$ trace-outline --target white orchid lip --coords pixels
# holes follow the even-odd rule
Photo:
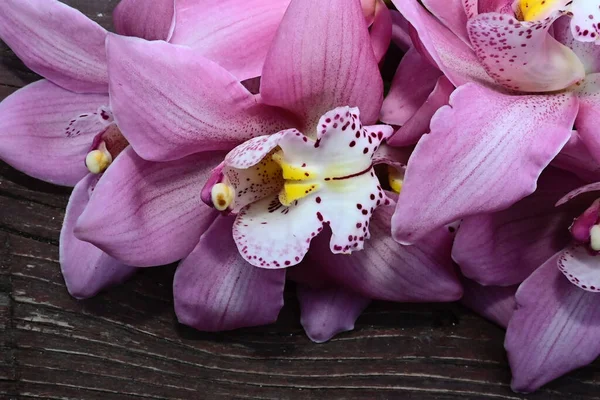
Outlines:
[[[330,250],[334,253],[349,254],[363,249],[365,241],[369,239],[369,222],[376,208],[391,203],[381,186],[374,170],[373,155],[394,130],[387,125],[362,126],[357,108],[339,107],[324,114],[318,122],[316,135],[308,136],[295,129],[290,129],[273,134],[250,139],[232,150],[221,165],[214,170],[202,191],[202,201],[222,212],[237,214],[232,234],[241,255],[253,265],[264,268],[282,268],[298,264],[308,250],[311,240],[323,231],[327,224],[331,230]]]

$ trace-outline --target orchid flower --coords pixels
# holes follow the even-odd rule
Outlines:
[[[164,165],[160,171],[137,157],[121,134],[112,114],[108,93],[107,63],[105,45],[107,31],[74,9],[54,0],[7,0],[0,3],[0,36],[31,69],[47,78],[19,90],[0,104],[0,157],[13,166],[34,177],[58,184],[70,186],[76,185],[68,205],[60,241],[60,262],[69,293],[78,298],[90,297],[106,286],[120,282],[133,273],[135,268],[128,266],[140,261],[141,265],[172,262],[187,255],[195,244],[182,241],[175,246],[158,245],[162,231],[158,229],[131,248],[139,250],[142,246],[152,246],[156,251],[154,260],[118,261],[98,248],[75,237],[74,230],[78,219],[85,209],[92,193],[103,187],[100,173],[108,169],[117,174],[120,167],[114,167],[121,156],[146,170],[139,178],[139,186],[133,188],[140,198],[149,197],[148,190],[157,201],[138,204],[137,220],[146,220],[175,205],[184,216],[192,214],[199,219],[214,219],[215,215],[197,208],[172,192],[172,185],[153,186],[165,171],[178,172],[171,185],[183,184],[203,178],[215,166],[203,159],[207,168],[186,169],[177,164]],[[184,1],[175,2],[123,0],[115,16],[115,24],[121,33],[136,34],[151,39],[169,39],[196,44],[195,52],[211,54],[214,45],[221,50],[220,56],[239,66],[237,71],[241,77],[254,76],[255,65],[262,65],[266,50],[247,53],[233,52],[239,59],[227,53],[230,35],[238,35],[236,46],[242,41],[253,43],[253,33],[260,31],[261,35],[277,26],[284,10],[272,6],[272,13],[253,17],[251,27],[244,15],[242,2],[219,2],[238,7],[234,18],[223,9],[208,14]],[[202,29],[220,32],[198,44]],[[277,5],[283,2],[266,0],[262,3]],[[176,14],[181,16],[175,30],[174,18]],[[200,223],[196,232],[198,238],[202,231]],[[228,27],[227,33],[222,30],[223,25]],[[259,29],[262,24],[267,30]]]
[[[501,322],[504,327],[508,321],[506,347],[513,374],[512,389],[522,392],[530,392],[565,373],[592,362],[600,353],[597,343],[598,332],[597,293],[600,279],[594,248],[597,238],[598,202],[582,194],[599,189],[599,184],[585,184],[588,177],[599,177],[597,166],[592,164],[584,173],[580,168],[585,155],[575,162],[570,158],[562,160],[563,166],[578,167],[579,176],[554,168],[548,168],[541,176],[537,190],[508,209],[493,213],[468,217],[463,220],[457,233],[452,252],[454,260],[459,264],[462,273],[474,280],[473,285],[464,284],[466,294],[477,292],[486,302],[494,297],[477,288],[482,284],[498,293],[499,287],[506,287],[506,301],[495,301],[491,309],[496,311],[513,298],[509,294],[520,283],[516,296],[516,310]]]
[[[306,256],[315,261],[294,267],[291,279],[298,280],[298,274],[305,277],[299,289],[304,325],[312,339],[323,342],[339,331],[349,329],[370,298],[381,298],[402,301],[458,299],[462,293],[448,256],[451,241],[445,228],[415,247],[405,248],[391,241],[388,231],[393,201],[383,190],[373,170],[374,163],[388,163],[398,170],[402,167],[396,151],[381,145],[391,133],[391,127],[374,125],[382,102],[383,85],[360,2],[339,0],[326,3],[292,0],[276,34],[261,73],[260,95],[252,96],[230,73],[191,49],[162,42],[151,42],[111,35],[107,41],[111,103],[116,121],[137,154],[149,161],[176,162],[193,170],[200,161],[220,157],[223,161],[209,177],[185,186],[173,185],[173,193],[208,203],[223,212],[200,237],[195,230],[202,222],[193,214],[175,221],[177,228],[161,231],[162,241],[168,245],[184,237],[197,241],[195,249],[179,264],[174,281],[175,309],[180,321],[202,330],[224,329],[223,318],[227,329],[246,324],[256,306],[263,305],[258,320],[265,324],[275,319],[281,305],[286,269],[301,262],[313,237],[327,228],[334,232],[319,235],[336,254],[365,249],[350,256],[314,251]],[[108,169],[75,228],[79,236],[120,259],[152,257],[152,246],[135,251],[141,232],[172,223],[175,205],[140,230],[138,218],[129,217],[139,197],[132,191],[130,174],[139,174],[144,169],[121,156],[121,164],[130,162],[129,173]],[[210,304],[223,304],[224,315],[207,314]],[[316,266],[325,279],[304,269],[306,265]],[[197,208],[217,212],[204,204]],[[208,183],[201,192],[195,185]],[[247,227],[252,233],[239,233]],[[247,262],[268,268],[255,268]]]
[[[593,44],[574,40],[569,27],[571,15],[560,10],[541,20],[524,21],[506,1],[487,2],[423,0],[426,9],[415,0],[407,0],[394,3],[415,29],[415,47],[425,59],[431,61],[457,89],[450,96],[449,105],[439,109],[432,118],[429,128],[430,132],[421,138],[409,162],[393,222],[393,234],[400,243],[413,243],[434,228],[469,215],[480,214],[505,209],[534,191],[538,177],[569,141],[574,123],[580,137],[594,159],[599,160],[599,139],[592,124],[598,108],[597,93],[598,66],[596,61],[599,47]],[[548,32],[552,27],[554,36]]]

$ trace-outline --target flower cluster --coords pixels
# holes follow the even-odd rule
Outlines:
[[[600,131],[594,123],[600,112],[600,0],[394,0],[391,8],[382,0],[232,0],[205,2],[186,0],[122,0],[114,11],[115,34],[56,0],[3,0],[0,4],[0,37],[42,79],[15,92],[0,103],[0,159],[31,176],[60,185],[74,186],[60,236],[60,264],[68,290],[75,298],[87,298],[127,279],[139,269],[179,262],[173,282],[175,313],[181,323],[209,332],[273,323],[282,307],[285,282],[293,282],[301,309],[301,323],[312,341],[322,342],[353,328],[356,319],[372,299],[400,302],[446,302],[459,300],[507,329],[506,347],[513,370],[513,390],[530,391],[600,356],[600,196],[600,152]],[[382,72],[390,45],[405,53],[385,94]]]

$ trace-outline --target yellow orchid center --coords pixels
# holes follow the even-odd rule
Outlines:
[[[543,19],[547,17],[554,11],[560,8],[563,2],[559,0],[520,0],[518,5],[523,21],[538,21]]]
[[[292,165],[285,160],[283,152],[280,150],[272,154],[272,159],[280,166],[284,180],[284,184],[282,189],[279,194],[279,200],[282,205],[286,206],[290,206],[293,202],[303,198],[319,189],[321,184],[316,181],[317,173],[309,168],[304,163],[300,166]]]
[[[89,152],[86,157],[85,162],[86,166],[91,173],[98,174],[104,172],[113,161],[112,155],[110,153],[107,149],[106,145],[103,141],[98,147],[98,149]]]
[[[404,177],[404,173],[405,172],[388,165],[388,181],[391,188],[394,192],[399,194],[402,189]]]

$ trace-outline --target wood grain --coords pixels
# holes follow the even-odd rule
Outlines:
[[[266,327],[215,334],[197,332],[177,323],[173,311],[171,284],[174,266],[143,270],[126,284],[87,301],[78,301],[67,295],[59,268],[57,243],[69,190],[31,179],[4,164],[0,165],[0,397],[8,399],[44,398],[49,399],[315,399],[600,399],[600,363],[596,363],[556,381],[534,395],[526,396],[513,393],[509,387],[510,375],[503,348],[503,330],[455,304],[412,305],[408,304],[375,303],[360,317],[353,332],[340,335],[329,343],[316,345],[306,338],[299,323],[299,312],[292,288],[286,292],[286,304],[277,323]],[[39,77],[27,69],[4,44],[0,44],[0,99]],[[110,13],[117,0],[69,0],[69,4],[110,29]]]

